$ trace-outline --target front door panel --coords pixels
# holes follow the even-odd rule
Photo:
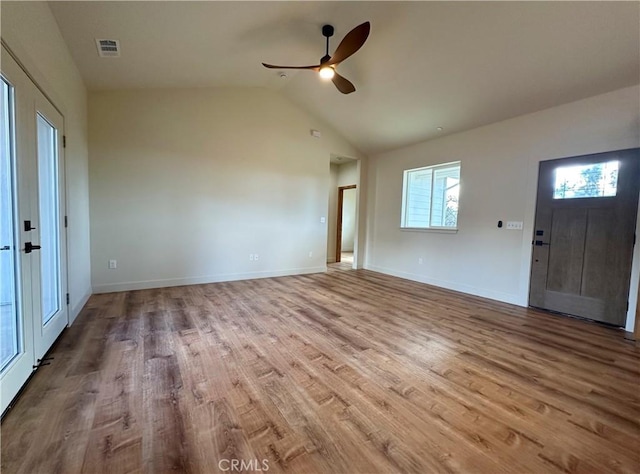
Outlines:
[[[530,292],[530,304],[537,307],[592,319],[620,326],[625,325],[640,182],[640,150],[634,149],[542,162],[540,165]]]

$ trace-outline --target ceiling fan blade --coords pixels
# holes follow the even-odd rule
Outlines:
[[[321,65],[305,66],[284,66],[274,65],[263,63],[262,64],[263,66],[267,68],[274,69],[298,69],[319,70],[320,66]]]
[[[366,22],[351,30],[343,39],[336,49],[332,57],[329,62],[329,65],[335,65],[345,60],[361,48],[367,39],[370,31],[370,22]]]
[[[348,80],[336,72],[332,78],[332,81],[339,91],[344,94],[350,94],[356,90],[354,85]]]

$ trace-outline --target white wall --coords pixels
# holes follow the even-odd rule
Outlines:
[[[276,93],[262,89],[211,89],[123,91],[91,93],[89,103],[93,289],[102,292],[322,271],[326,269],[327,223],[321,223],[321,217],[326,217],[329,188],[329,158],[332,153],[359,156],[358,152],[326,124],[313,118]],[[321,130],[322,139],[310,137],[310,128]],[[117,270],[108,269],[108,259],[117,259]],[[248,255],[258,253],[260,259],[251,262]]]
[[[461,133],[370,157],[369,164],[366,268],[443,287],[525,306],[528,301],[529,276],[537,181],[538,162],[545,160],[640,146],[640,88],[635,86]],[[400,230],[400,219],[403,169],[461,160],[461,190],[458,233],[421,232]],[[640,253],[636,245],[629,314],[634,315],[640,268]],[[524,231],[509,231],[497,228],[497,220],[524,220]],[[632,315],[628,320],[627,329],[632,331],[633,319]],[[418,258],[424,258],[424,264],[418,264]]]
[[[358,162],[354,160],[344,163],[340,164],[338,168],[337,186],[340,187],[345,186],[356,185],[359,183],[358,168]]]
[[[87,133],[87,92],[79,72],[64,42],[54,18],[46,2],[12,2],[0,1],[2,40],[15,55],[64,116],[67,145],[65,152],[66,165],[67,213],[69,219],[68,238],[68,285],[70,296],[70,323],[74,320],[90,295],[90,272],[89,205]]]

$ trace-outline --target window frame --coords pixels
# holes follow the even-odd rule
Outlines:
[[[460,176],[458,185],[461,185],[461,161],[453,161],[451,162],[442,163],[403,170],[403,176],[401,204],[401,215],[400,230],[405,231],[430,232],[441,233],[457,233],[459,228],[458,217],[456,215],[456,226],[432,226],[431,221],[433,206],[434,181],[437,170],[445,168],[451,168],[457,165]],[[425,227],[406,226],[407,216],[407,207],[409,180],[408,178],[412,172],[422,171],[424,170],[431,170],[431,183],[429,201],[430,205],[429,212],[429,225]],[[458,202],[458,213],[459,211],[459,200]]]

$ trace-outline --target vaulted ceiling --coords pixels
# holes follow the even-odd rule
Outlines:
[[[89,90],[146,88],[232,86],[273,88],[307,111],[328,121],[364,153],[374,153],[464,130],[639,83],[640,79],[640,2],[188,2],[110,2],[50,2],[50,6]],[[321,25],[331,23],[337,30],[331,44],[332,50],[351,28],[369,19],[372,33],[362,49],[338,67],[340,72],[355,84],[357,92],[343,95],[311,71],[289,71],[283,80],[278,71],[262,68],[261,62],[298,65],[315,64],[324,53]],[[95,38],[118,38],[122,52],[120,58],[100,58],[96,52]]]

